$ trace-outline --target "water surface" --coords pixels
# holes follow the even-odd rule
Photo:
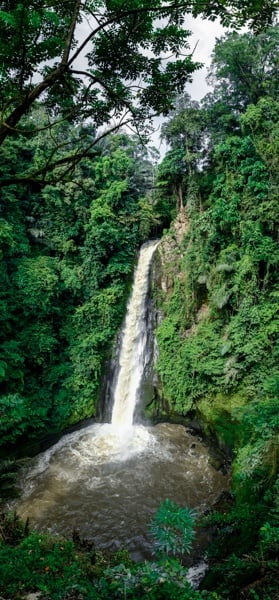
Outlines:
[[[16,509],[23,518],[30,517],[31,527],[59,534],[71,535],[74,529],[78,529],[81,536],[94,541],[97,547],[104,549],[113,549],[126,546],[137,561],[149,557],[152,550],[152,541],[149,535],[149,524],[160,502],[167,498],[202,512],[215,502],[223,490],[228,488],[228,478],[211,465],[208,450],[203,443],[193,436],[181,425],[161,424],[149,428],[138,426],[120,430],[109,424],[95,424],[65,436],[51,448],[34,459],[29,467],[23,471],[21,479],[22,497],[16,503]]]

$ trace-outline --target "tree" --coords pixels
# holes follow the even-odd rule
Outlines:
[[[271,20],[274,10],[268,0],[262,0],[255,10],[253,0],[248,0],[244,8],[240,1],[213,3],[205,1],[202,5],[194,0],[190,3],[159,0],[150,5],[149,0],[134,1],[112,0],[87,1],[69,0],[65,4],[54,0],[43,6],[38,0],[19,2],[6,2],[0,13],[0,96],[2,120],[0,131],[0,145],[9,136],[20,130],[26,135],[35,135],[38,129],[35,121],[27,126],[22,123],[23,118],[39,101],[47,110],[47,118],[42,127],[53,128],[57,120],[65,119],[78,122],[90,119],[95,129],[92,139],[81,149],[77,143],[74,153],[69,154],[68,161],[76,161],[90,151],[96,143],[96,129],[109,123],[110,130],[127,123],[143,133],[152,114],[165,114],[170,110],[175,94],[182,91],[192,72],[200,65],[193,62],[188,41],[189,32],[183,27],[185,13],[190,12],[214,19],[219,16],[224,23],[255,21],[256,17],[263,25]],[[47,165],[48,172],[53,169],[57,159],[55,148],[51,159]],[[83,37],[79,39],[78,27],[87,23],[88,27]],[[172,56],[172,60],[165,60],[167,54]]]
[[[267,95],[276,98],[278,94],[278,65],[279,33],[276,27],[271,28],[257,36],[247,33],[240,35],[236,32],[230,32],[218,40],[214,48],[213,59],[208,79],[210,83],[214,85],[214,96],[219,100],[223,100],[226,105],[238,114],[244,111],[249,104],[256,103],[262,96]]]
[[[82,2],[78,0],[70,0],[64,5],[54,1],[45,8],[36,0],[25,2],[9,3],[7,11],[1,10],[1,31],[3,42],[0,51],[2,61],[1,80],[1,94],[3,119],[0,134],[0,143],[16,128],[23,115],[39,100],[48,108],[51,117],[61,114],[63,118],[77,119],[81,110],[84,118],[91,118],[96,126],[107,124],[114,117],[123,122],[131,122],[136,126],[153,111],[164,112],[168,110],[176,88],[182,89],[196,67],[190,53],[185,58],[163,64],[162,53],[171,52],[176,58],[183,52],[189,50],[188,37],[190,33],[181,27],[184,7],[176,9],[171,5],[165,9],[163,3],[157,1],[153,7],[145,1],[136,6],[134,2]],[[78,40],[77,26],[87,18],[90,26],[83,40]],[[82,58],[87,66],[80,67]]]
[[[222,391],[226,395],[245,386],[253,398],[263,393],[267,373],[275,377],[277,358],[275,331],[279,331],[276,310],[278,275],[278,104],[275,96],[276,48],[278,33],[272,28],[255,40],[249,35],[228,34],[223,42],[218,41],[214,56],[216,71],[216,86],[211,97],[207,99],[207,109],[202,110],[206,143],[211,134],[208,163],[202,162],[204,143],[198,135],[199,111],[188,121],[185,106],[164,127],[172,146],[158,170],[160,184],[181,181],[188,196],[186,205],[188,221],[181,247],[181,270],[178,278],[175,266],[172,295],[169,290],[165,308],[165,318],[158,328],[157,336],[159,348],[158,369],[164,389],[164,396],[176,410],[187,414],[196,398]],[[251,68],[251,88],[262,94],[258,102],[245,108],[250,92],[244,89],[242,78],[245,56]],[[187,190],[190,168],[196,187],[192,198]],[[217,102],[220,118],[225,117],[226,124],[210,120]],[[225,94],[231,85],[236,95],[226,101]],[[188,166],[186,159],[187,144],[194,159]],[[256,43],[260,65],[253,60]],[[184,164],[174,160],[179,155],[184,158]],[[243,96],[243,107],[235,99]],[[234,115],[234,120],[226,119]],[[269,91],[275,95],[270,98]]]
[[[191,100],[188,94],[178,97],[175,110],[171,112],[169,120],[162,127],[162,138],[166,140],[170,148],[158,169],[158,182],[161,188],[164,186],[174,194],[177,200],[177,209],[184,207],[184,198],[186,189],[190,187],[190,184],[202,161],[202,150],[205,145],[205,114],[199,106],[199,103]]]

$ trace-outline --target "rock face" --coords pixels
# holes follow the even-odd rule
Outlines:
[[[155,330],[164,317],[163,309],[160,307],[171,294],[173,290],[176,279],[181,277],[181,269],[180,264],[182,256],[182,250],[181,245],[183,240],[189,229],[189,219],[188,219],[186,210],[183,206],[179,212],[176,219],[167,235],[162,238],[155,252],[152,269],[151,284],[151,293],[153,298],[155,298],[157,307],[154,314],[153,321]],[[155,366],[153,378],[153,398],[145,411],[149,417],[158,418],[170,417],[170,409],[167,402],[164,397],[161,382]],[[156,332],[155,334],[155,347],[154,358],[156,364],[156,356],[158,351],[156,341]]]
[[[188,220],[186,209],[182,207],[172,227],[167,235],[163,237],[157,249],[154,264],[154,276],[157,286],[164,294],[168,295],[173,290],[175,278],[179,276],[180,270],[180,259],[182,255],[181,248],[181,243],[189,229],[189,218]]]
[[[180,245],[185,235],[188,233],[189,229],[189,219],[187,215],[186,207],[182,207],[179,212],[173,226],[175,233],[177,243]]]

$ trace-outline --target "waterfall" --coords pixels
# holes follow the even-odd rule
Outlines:
[[[157,510],[160,502],[168,498],[181,505],[186,505],[201,513],[215,504],[222,491],[228,489],[229,477],[214,469],[205,445],[181,425],[163,423],[150,427],[133,423],[135,409],[142,397],[146,397],[152,359],[151,311],[148,292],[152,257],[158,242],[149,242],[142,247],[134,278],[133,287],[122,332],[118,361],[118,370],[113,381],[114,391],[114,405],[111,423],[93,423],[63,436],[57,443],[35,458],[31,464],[26,466],[21,475],[21,499],[17,498],[9,509],[16,510],[23,520],[30,518],[34,526],[40,530],[70,537],[74,529],[78,530],[81,536],[93,541],[97,549],[115,550],[126,546],[135,560],[151,559],[153,551],[147,521]],[[204,568],[204,563],[198,566],[199,571]],[[198,575],[197,568],[190,576]]]
[[[114,391],[112,417],[112,426],[118,429],[131,427],[133,423],[133,416],[136,405],[139,400],[141,384],[147,359],[147,338],[146,315],[146,302],[149,285],[149,273],[153,254],[158,244],[158,241],[144,243],[140,251],[138,263],[135,273],[131,297],[128,304],[126,316],[123,329],[122,342],[120,350],[118,375]]]

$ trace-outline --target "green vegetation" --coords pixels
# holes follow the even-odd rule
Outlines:
[[[201,3],[194,0],[177,2],[157,0],[150,4],[149,0],[68,0],[63,5],[57,0],[43,4],[38,0],[15,2],[8,0],[0,9],[0,144],[19,133],[34,139],[47,129],[52,133],[52,149],[47,148],[40,161],[30,162],[26,170],[15,169],[1,177],[1,186],[36,182],[42,186],[51,180],[60,181],[68,176],[82,159],[94,156],[97,142],[108,134],[99,128],[103,126],[112,132],[127,124],[144,137],[150,131],[149,120],[155,114],[167,114],[172,106],[176,94],[183,91],[185,84],[200,65],[194,62],[188,39],[190,34],[184,27],[185,14],[189,13],[214,20],[218,17],[224,25],[240,27],[247,23],[257,31],[272,23],[276,8],[270,0],[247,0],[244,6],[240,0],[228,0],[215,4],[207,0]],[[57,129],[61,123],[81,124],[90,121],[94,133],[90,140],[77,136],[73,145],[63,138],[59,139]],[[34,117],[26,125],[25,116],[39,104],[48,116],[44,122]],[[167,54],[172,60],[164,60]]]
[[[41,1],[8,2],[0,14],[1,43],[0,48],[1,66],[0,75],[1,87],[0,100],[1,110],[0,145],[17,131],[37,138],[38,133],[47,129],[52,132],[57,144],[40,162],[34,161],[26,172],[18,171],[4,177],[2,184],[36,181],[45,184],[49,179],[65,177],[86,156],[94,156],[97,140],[103,138],[105,132],[97,133],[98,128],[105,125],[111,132],[127,124],[144,135],[148,132],[148,119],[155,113],[168,113],[175,95],[175,90],[182,90],[198,64],[193,62],[188,42],[189,32],[183,28],[184,5],[167,5],[159,0],[151,7],[147,0],[138,2],[118,0],[96,2],[76,0],[68,0],[63,6],[56,0],[42,6]],[[83,138],[76,138],[74,145],[57,138],[57,127],[62,123],[80,124],[89,120],[94,131],[93,136],[84,143]],[[35,107],[38,101],[48,115],[45,124],[33,118],[27,126],[24,122],[24,116]],[[169,52],[174,56],[174,61],[164,61],[163,55]],[[61,147],[65,155],[60,156]]]
[[[190,509],[181,507],[167,499],[159,508],[151,524],[151,530],[152,534],[155,539],[155,549],[159,555],[177,555],[182,558],[185,553],[189,553],[192,547],[192,543],[194,535],[194,524],[195,518],[193,513]]]
[[[41,190],[32,186],[28,189],[12,186],[4,188],[1,221],[1,320],[2,342],[0,358],[2,393],[0,401],[1,421],[1,445],[14,444],[21,438],[35,438],[51,431],[61,431],[65,426],[95,414],[104,361],[108,358],[112,343],[123,318],[137,248],[156,223],[156,216],[147,195],[153,168],[147,153],[134,137],[120,134],[107,139],[100,147],[95,160],[84,159],[69,182],[47,185]],[[25,160],[39,160],[46,146],[52,143],[51,132],[45,131],[37,144],[24,138],[8,139],[1,151],[2,169],[24,168]],[[70,143],[74,136],[91,136],[87,128],[78,130],[62,125],[60,134]]]
[[[97,599],[102,600],[122,598],[133,599],[140,598],[158,600],[201,600],[200,592],[195,592],[186,579],[187,571],[175,557],[177,553],[177,544],[172,545],[165,550],[165,541],[161,545],[162,521],[164,522],[164,529],[172,530],[174,519],[176,528],[181,532],[183,543],[179,543],[179,554],[185,545],[190,549],[193,532],[193,517],[187,509],[167,501],[161,505],[155,520],[160,526],[158,540],[161,558],[157,561],[133,564],[124,550],[111,555],[96,551],[92,543],[81,540],[77,532],[73,534],[73,540],[60,539],[36,533],[30,533],[16,515],[2,517],[0,524],[0,593],[12,598],[21,598],[29,592],[40,592],[42,598],[51,598],[55,600],[61,600],[61,598],[90,600]],[[11,568],[14,574],[11,580]]]
[[[9,0],[0,10],[0,159],[1,163],[0,250],[0,383],[0,455],[25,455],[28,445],[97,413],[103,373],[124,314],[137,250],[142,241],[173,222],[162,243],[162,278],[167,277],[166,293],[156,292],[164,318],[158,329],[160,391],[172,414],[198,418],[206,433],[232,454],[232,499],[201,522],[215,534],[208,551],[209,570],[198,592],[187,583],[183,558],[191,549],[194,521],[192,512],[166,501],[159,509],[152,524],[157,555],[153,562],[133,564],[125,551],[107,557],[75,534],[70,541],[32,532],[14,515],[0,516],[0,594],[3,598],[22,599],[30,592],[40,592],[42,600],[129,598],[191,600],[275,600],[278,596],[278,408],[279,404],[278,337],[278,108],[278,29],[270,26],[276,7],[270,0],[184,2],[101,0],[90,2],[14,2]],[[168,114],[198,64],[194,63],[183,21],[187,12],[238,27],[248,23],[258,34],[231,32],[216,42],[209,78],[214,90],[199,104],[182,94],[162,132],[170,147],[154,178],[155,151],[144,148],[152,113]],[[16,490],[16,473],[20,463],[5,457],[0,469],[1,501]],[[79,35],[79,30],[88,23],[88,32]]]
[[[198,417],[206,433],[215,436],[222,447],[233,451],[232,477],[235,506],[210,518],[216,529],[217,537],[209,553],[213,565],[204,583],[205,589],[214,589],[224,598],[256,598],[273,599],[278,594],[276,548],[278,544],[278,458],[279,408],[278,337],[279,325],[278,302],[278,99],[278,30],[273,28],[258,36],[229,33],[216,44],[210,76],[214,88],[200,106],[186,97],[178,102],[177,109],[165,127],[164,134],[171,148],[159,169],[159,185],[165,196],[165,204],[175,203],[188,226],[178,242],[175,226],[167,235],[163,247],[175,247],[173,271],[168,268],[168,279],[173,278],[173,284],[159,301],[165,316],[157,331],[159,354],[157,367],[161,378],[162,393],[172,412]],[[176,162],[179,153],[181,160]]]

